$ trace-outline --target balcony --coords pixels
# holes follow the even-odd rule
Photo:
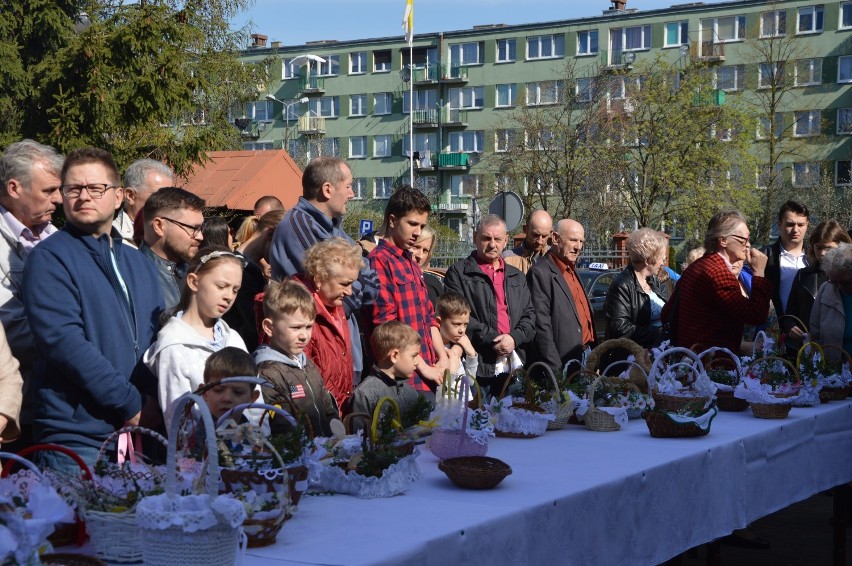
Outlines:
[[[447,110],[445,117],[444,126],[451,127],[466,127],[468,124],[468,111],[466,110],[451,108]]]
[[[715,41],[702,41],[700,44],[700,48],[699,59],[704,62],[709,63],[720,63],[725,61],[726,59],[724,51],[724,43],[719,43]]]
[[[430,63],[421,67],[416,67],[412,69],[412,81],[415,86],[426,86],[438,83],[440,67],[436,64]]]
[[[299,93],[304,95],[315,94],[325,94],[324,78],[315,76],[301,76],[299,79]]]
[[[467,171],[470,166],[470,156],[466,153],[440,153],[438,156],[438,168],[445,171]]]
[[[467,66],[463,65],[441,65],[441,79],[443,83],[458,84],[464,84],[468,82],[467,70]]]
[[[245,139],[258,139],[260,135],[260,130],[257,122],[249,118],[237,118],[233,120],[234,125],[240,130],[241,137]]]
[[[325,118],[318,116],[303,116],[299,118],[298,125],[298,131],[300,134],[315,135],[320,135],[326,132]]]
[[[446,191],[439,197],[439,201],[435,207],[438,211],[447,212],[466,213],[468,209],[471,197],[468,195],[455,195]]]
[[[637,55],[631,51],[626,52],[619,49],[609,52],[605,50],[601,50],[601,71],[613,73],[621,71],[627,71],[632,70]]]
[[[429,109],[425,110],[413,110],[412,117],[414,128],[435,128],[438,126],[439,116],[439,109]]]

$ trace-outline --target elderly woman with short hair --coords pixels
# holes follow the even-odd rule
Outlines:
[[[664,260],[667,244],[665,238],[658,232],[645,227],[631,233],[627,241],[627,250],[630,263],[613,281],[609,288],[604,306],[606,321],[606,338],[611,339],[624,337],[629,338],[645,348],[657,347],[662,339],[660,315],[668,295],[656,276]]]
[[[739,351],[745,324],[763,325],[768,316],[772,285],[764,276],[768,256],[753,248],[749,244],[750,233],[745,219],[738,211],[724,211],[716,214],[709,222],[704,244],[706,253],[686,270],[677,284],[674,295],[663,310],[662,320],[670,324],[672,345],[689,348],[698,343],[706,347],[726,347],[733,352]],[[732,271],[734,264],[741,260],[750,266],[753,274],[751,295],[744,296],[737,278]]]
[[[810,322],[810,339],[822,345],[838,345],[848,352],[852,352],[852,244],[844,243],[826,254],[821,262],[828,279],[818,290],[811,313]],[[826,357],[838,359],[840,354],[832,348],[826,351]]]

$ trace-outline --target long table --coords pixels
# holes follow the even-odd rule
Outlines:
[[[321,565],[396,564],[416,565],[477,564],[658,564],[688,549],[713,540],[766,515],[832,487],[852,481],[852,402],[846,400],[810,408],[794,408],[786,420],[755,419],[750,412],[718,414],[707,437],[680,439],[652,439],[643,421],[631,421],[621,432],[599,433],[574,425],[534,439],[491,439],[488,453],[510,464],[514,472],[492,491],[468,491],[455,488],[437,467],[437,459],[425,449],[418,459],[424,478],[402,495],[391,498],[366,500],[344,495],[303,497],[295,517],[286,523],[274,546],[248,550],[243,564]]]

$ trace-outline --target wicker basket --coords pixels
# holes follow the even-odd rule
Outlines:
[[[699,396],[690,386],[707,373],[698,355],[688,348],[674,347],[662,352],[652,365],[651,369],[648,373],[648,384],[655,402],[655,409],[666,412],[677,412],[683,410],[694,401],[700,401],[704,406],[710,401],[709,397]],[[684,368],[691,380],[682,384],[690,388],[684,391],[693,395],[674,395],[660,392],[658,388],[658,377],[665,371],[677,368]],[[690,358],[690,362],[680,361],[670,364],[664,369],[665,361],[668,356],[678,354]]]
[[[428,441],[429,450],[440,460],[466,456],[484,456],[488,449],[487,436],[484,442],[478,442],[467,434],[468,411],[471,411],[469,403],[465,402],[469,395],[471,383],[475,385],[475,379],[470,376],[466,375],[460,379],[459,390],[448,392],[448,398],[452,399],[454,394],[456,401],[463,406],[461,421],[461,429],[456,429],[443,427],[434,429]]]
[[[106,566],[106,563],[99,559],[94,557],[85,555],[68,553],[50,553],[40,555],[39,559],[42,566]]]
[[[647,380],[648,376],[645,368],[634,361],[624,360],[619,360],[606,367],[601,373],[604,382],[617,391],[624,392],[634,391],[641,395],[648,395],[647,390]],[[646,386],[644,391],[632,380],[625,379],[619,375],[611,375],[615,367],[621,365],[629,365],[631,368],[630,375],[635,375],[637,372],[643,376]],[[636,419],[640,418],[645,409],[634,407],[627,407],[628,419]]]
[[[637,343],[627,338],[619,338],[605,341],[592,350],[589,355],[586,362],[586,369],[592,372],[597,372],[599,368],[604,355],[613,350],[621,349],[627,351],[629,355],[633,355],[635,362],[629,374],[629,381],[635,384],[642,393],[648,393],[648,388],[647,373],[650,368],[645,350]],[[617,364],[615,363],[610,363],[607,369]],[[600,375],[607,375],[605,370]],[[616,363],[625,363],[623,361]]]
[[[848,385],[844,387],[823,387],[820,391],[820,399],[823,403],[831,401],[843,401],[850,395],[850,388]],[[840,352],[842,359],[843,357],[851,370],[852,368],[852,357],[846,350],[839,346],[832,344],[828,344],[822,347],[823,350],[836,350]],[[842,371],[842,360],[840,370]]]
[[[534,368],[540,367],[544,369],[546,373],[549,377],[554,389],[554,397],[553,401],[556,405],[555,410],[550,412],[556,417],[553,421],[549,421],[546,430],[560,430],[567,424],[574,411],[573,403],[571,402],[570,398],[566,401],[562,402],[563,396],[555,376],[549,366],[543,362],[535,362],[526,369],[526,375],[529,376]]]
[[[483,456],[471,456],[469,457],[460,457],[447,459],[440,462],[438,466],[440,470],[446,474],[453,484],[461,488],[478,490],[491,489],[497,486],[504,478],[512,473],[511,467],[500,460]]]
[[[758,418],[771,419],[783,419],[787,417],[792,406],[792,400],[796,393],[782,393],[772,393],[770,394],[781,401],[771,403],[750,401],[750,403],[754,416]],[[776,356],[765,356],[753,360],[744,371],[744,375],[751,375],[753,370],[758,364],[770,361],[777,361],[782,363],[788,367],[791,371],[791,384],[799,383],[799,375],[794,365],[787,359]]]
[[[792,403],[750,403],[754,417],[768,419],[782,419],[787,418],[792,407]]]
[[[725,359],[714,356],[718,353],[726,354],[733,364],[736,374],[736,382],[730,386],[734,389],[742,380],[743,372],[739,357],[727,348],[719,347],[712,347],[702,351],[698,355],[708,373],[717,365]],[[733,412],[738,412],[743,411],[749,407],[748,402],[735,396],[732,391],[717,389],[716,394],[716,405],[720,411]],[[714,355],[706,364],[704,358],[709,355]]]
[[[174,417],[170,423],[165,494],[143,498],[137,507],[137,520],[142,534],[144,563],[153,565],[176,564],[183,566],[231,566],[235,564],[242,534],[241,524],[245,518],[245,512],[239,502],[218,497],[219,467],[214,424],[208,408],[202,399],[194,394],[188,393],[180,397],[175,403]],[[215,500],[219,505],[216,514],[216,525],[192,531],[189,517],[184,521],[171,520],[167,526],[162,524],[162,517],[168,507],[171,515],[178,519],[184,519],[179,515],[187,511],[177,511],[185,497],[177,494],[177,457],[178,433],[183,413],[190,408],[190,402],[198,406],[205,434],[204,445],[207,454],[204,490],[208,500],[197,502],[203,507],[194,513],[210,511],[210,504]],[[227,503],[227,519],[221,514],[225,509]]]
[[[609,432],[618,431],[622,428],[616,421],[615,417],[611,414],[596,407],[594,403],[595,391],[597,387],[601,382],[601,377],[598,377],[588,388],[589,407],[585,415],[585,426],[588,430],[600,432]]]
[[[532,398],[532,388],[528,374],[523,374],[526,386],[525,402],[514,403],[507,410],[511,412],[515,418],[513,424],[501,423],[501,418],[498,414],[495,426],[495,436],[507,438],[529,439],[543,435],[546,431],[549,422],[555,420],[550,413],[536,404],[528,400]],[[503,384],[499,398],[503,400],[511,379],[506,379]]]
[[[712,410],[714,413],[710,418],[705,429],[692,422],[679,422],[673,419],[669,412],[658,410],[657,409],[646,411],[643,415],[651,436],[657,438],[679,438],[704,436],[708,434],[710,430],[710,425],[717,412],[715,406],[711,403],[710,407],[702,411],[702,415]],[[697,405],[700,401],[693,401]]]

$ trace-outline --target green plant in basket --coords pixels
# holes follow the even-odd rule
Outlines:
[[[707,370],[707,374],[710,380],[715,383],[734,387],[738,384],[739,379],[735,370],[729,370],[722,367],[716,367]]]
[[[404,445],[400,446],[397,442],[400,435],[400,431],[391,411],[382,411],[375,429],[375,435],[371,438],[369,434],[364,434],[362,442],[362,453],[355,466],[355,471],[364,477],[381,477],[384,471],[404,457],[411,453],[410,445]]]
[[[300,460],[303,454],[310,450],[312,443],[306,427],[303,422],[299,422],[295,427],[290,427],[285,431],[270,435],[269,442],[280,455],[285,464],[292,464]]]

